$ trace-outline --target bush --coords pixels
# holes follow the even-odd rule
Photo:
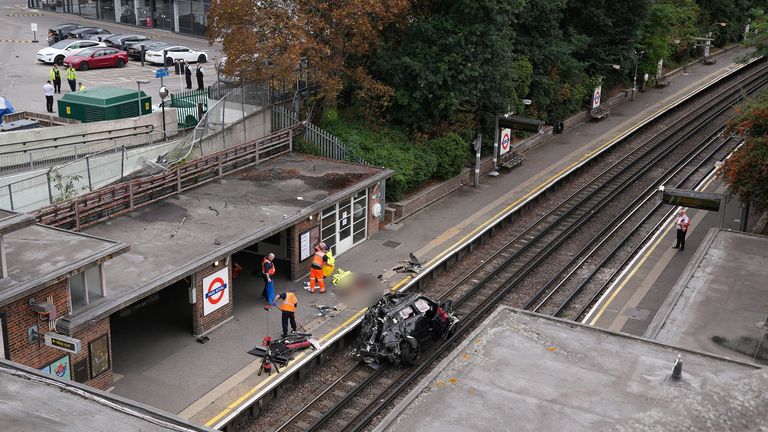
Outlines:
[[[435,168],[433,172],[434,177],[441,180],[446,180],[459,174],[467,159],[469,146],[460,136],[455,133],[449,133],[441,137],[429,141],[428,146],[429,153],[435,162]]]

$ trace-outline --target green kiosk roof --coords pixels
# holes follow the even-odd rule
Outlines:
[[[116,87],[104,87],[85,88],[85,90],[72,93],[67,93],[60,99],[72,103],[85,104],[99,106],[110,106],[128,101],[137,101],[139,91]],[[143,89],[140,93],[142,98],[147,96]]]

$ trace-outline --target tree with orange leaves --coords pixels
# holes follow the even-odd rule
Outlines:
[[[211,41],[221,40],[227,59],[224,72],[230,75],[237,74],[243,79],[278,84],[295,81],[299,64],[308,64],[313,80],[320,84],[320,93],[327,107],[335,108],[337,96],[347,82],[354,82],[359,96],[384,102],[392,97],[393,90],[371,77],[360,62],[376,48],[385,27],[404,19],[412,0],[213,0],[209,16],[209,37]]]
[[[742,203],[750,203],[760,210],[768,210],[768,93],[765,93],[737,109],[738,115],[730,121],[726,130],[726,134],[737,134],[743,136],[745,141],[724,164],[720,173],[728,187],[731,194],[739,197]]]

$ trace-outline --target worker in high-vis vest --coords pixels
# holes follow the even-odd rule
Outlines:
[[[310,292],[315,293],[316,286],[319,287],[320,294],[325,292],[324,277],[323,269],[329,259],[326,254],[327,248],[325,243],[322,242],[315,246],[315,252],[312,258],[312,262],[310,270]]]
[[[334,273],[335,267],[335,258],[333,254],[332,250],[328,250],[325,255],[327,259],[323,268],[323,273],[324,277],[328,277]]]
[[[288,322],[290,321],[293,335],[297,330],[297,324],[295,318],[295,314],[298,304],[297,296],[295,294],[295,288],[290,288],[287,293],[282,293],[278,296],[282,301],[279,308],[282,312],[281,322],[282,320],[282,337],[288,337]]]
[[[275,300],[274,280],[275,270],[274,260],[276,256],[272,253],[270,253],[263,258],[261,272],[262,270],[262,277],[264,281],[264,288],[261,296],[266,300],[268,304],[272,304]]]

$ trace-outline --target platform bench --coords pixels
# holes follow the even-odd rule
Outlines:
[[[666,78],[661,78],[663,79],[658,79],[656,82],[655,87],[660,88],[666,87],[670,85],[671,82],[670,79]]]
[[[713,57],[709,56],[704,58],[704,64],[707,65],[711,65],[716,63],[717,59]]]
[[[597,119],[599,120],[604,118],[608,116],[610,112],[610,110],[599,106],[590,110],[590,117],[593,119]]]
[[[500,156],[499,162],[499,166],[503,167],[510,170],[522,164],[525,158],[525,153],[511,152]]]

